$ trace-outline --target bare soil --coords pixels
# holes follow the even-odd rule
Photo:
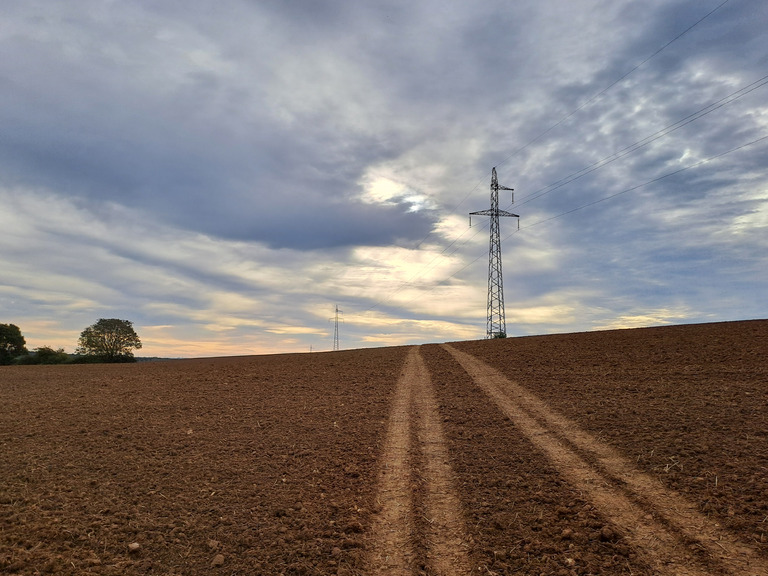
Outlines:
[[[0,574],[417,574],[643,575],[660,574],[766,575],[768,563],[768,320],[452,343],[450,347],[433,345],[309,354],[187,360],[128,365],[30,366],[0,368]],[[382,532],[387,509],[387,472],[398,471],[396,508]],[[406,549],[400,564],[386,562],[394,545]]]
[[[757,548],[763,556],[768,555],[768,321],[760,320],[510,339],[506,342],[461,342],[457,347],[478,356],[529,390],[553,409],[576,422],[585,430],[616,448],[643,471],[658,479],[664,486],[688,498],[701,512]]]

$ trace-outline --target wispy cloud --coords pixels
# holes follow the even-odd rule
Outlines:
[[[132,319],[150,356],[202,356],[331,348],[333,305],[343,308],[342,346],[351,347],[471,338],[484,336],[488,230],[480,219],[469,229],[467,212],[487,208],[491,166],[515,193],[520,222],[502,221],[508,334],[515,335],[663,323],[766,317],[768,181],[765,164],[768,130],[764,37],[768,8],[761,0],[608,2],[598,0],[464,3],[230,2],[211,11],[209,3],[159,4],[82,0],[61,4],[35,0],[6,7],[0,33],[0,123],[0,322],[18,323],[31,346],[52,345],[73,349],[80,330],[102,316]]]

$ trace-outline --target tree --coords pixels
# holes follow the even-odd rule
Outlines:
[[[37,363],[42,364],[61,364],[69,361],[69,357],[63,348],[54,349],[48,346],[43,346],[35,349],[36,355]]]
[[[11,364],[17,356],[28,354],[26,347],[26,342],[18,326],[11,324],[0,324],[0,365],[4,365]]]
[[[62,364],[70,362],[70,357],[62,348],[56,349],[49,346],[42,346],[35,349],[27,355],[17,359],[16,363],[20,365],[55,364]]]
[[[140,349],[142,344],[130,321],[117,319],[99,319],[96,323],[85,329],[80,336],[76,353],[108,362],[127,362],[134,361],[133,348]]]

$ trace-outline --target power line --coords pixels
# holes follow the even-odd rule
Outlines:
[[[533,201],[591,173],[615,161],[625,157],[691,123],[727,105],[768,84],[768,74],[718,100],[632,144],[600,160],[532,193],[517,205],[523,205]],[[477,232],[463,242],[454,250],[446,255],[449,249],[457,243],[471,228],[464,231],[455,238],[424,267],[390,293],[389,297],[368,307],[364,312],[369,311],[392,299],[395,295],[407,287],[412,285],[416,279],[428,272],[439,259],[445,255],[449,257],[477,236],[490,222],[486,221]]]
[[[727,105],[768,84],[768,74],[748,85],[741,88],[662,129],[570,175],[534,192],[517,205],[522,205],[537,199],[578,179],[634,152],[711,113]],[[450,243],[441,255],[466,233],[466,231]]]
[[[624,80],[638,69],[686,34],[730,1],[731,0],[724,0],[724,1],[682,32],[668,42],[626,73],[599,92],[595,94],[575,109],[530,141],[510,154],[497,164],[497,166],[503,165],[516,155],[526,149],[531,145],[539,140],[554,129],[562,124],[588,105],[602,96],[612,88]]]
[[[721,99],[708,105],[703,108],[620,150],[594,163],[532,193],[518,204],[525,204],[539,198],[576,180],[634,152],[727,105],[768,84],[768,74],[750,84],[733,92]]]
[[[503,238],[502,242],[507,240],[514,235],[534,227],[563,217],[573,213],[647,186],[662,180],[708,163],[768,139],[767,135],[744,144],[677,170],[668,173],[610,195],[595,200],[558,214],[521,227]],[[483,258],[484,254],[480,254],[474,259],[455,271],[451,275],[436,283],[431,287],[424,290],[418,295],[402,303],[407,304],[451,280]]]
[[[767,76],[742,89],[746,90],[755,84],[763,83],[729,101],[719,105],[689,121],[674,128],[674,124],[648,137],[653,139],[646,142],[642,140],[571,175],[560,181],[534,192],[537,196],[524,200],[521,204],[529,202],[620,158],[625,156],[661,137],[741,97],[765,84]],[[681,38],[729,2],[731,0],[725,0],[717,6],[628,71],[605,88],[595,94],[546,130],[503,159],[497,166],[505,164],[508,160],[529,147],[591,103],[602,96],[668,47]],[[456,238],[424,268],[394,290],[386,300],[375,303],[366,309],[364,313],[372,310],[387,301],[429,270],[437,260],[459,240],[465,235],[466,230]],[[456,206],[453,211],[463,204],[467,199],[482,183],[482,178],[464,197]],[[418,250],[432,233],[431,229],[417,245]],[[453,254],[470,240],[477,236],[479,230],[449,255]],[[669,130],[656,138],[652,138],[665,130]],[[729,95],[726,99],[735,94],[741,91],[737,91]],[[722,100],[711,105],[718,105]],[[705,108],[694,114],[703,112]],[[678,122],[687,120],[689,116]],[[624,152],[633,147],[630,151]]]
[[[638,149],[731,102],[764,85],[766,81],[759,85],[725,103],[720,104],[722,100],[709,106],[717,106],[705,112],[706,108],[694,114],[700,114],[689,121],[690,116],[678,122],[686,122],[677,126],[673,124],[650,136],[566,178],[566,182],[559,181],[534,193],[539,195],[526,199],[523,203],[529,202],[633,152]],[[637,70],[704,21],[730,1],[725,0],[654,52],[619,78],[584,102],[579,106],[533,139],[504,158],[498,165],[503,165],[510,159],[530,146],[594,101],[598,99]],[[403,283],[397,288],[384,300],[374,303],[362,312],[367,313],[393,298],[398,293],[407,287],[412,285],[415,280],[423,275],[459,240],[466,234],[467,230],[459,235],[423,268],[411,278]],[[455,207],[454,211],[480,186],[481,180],[464,197]],[[451,256],[469,241],[477,236],[481,230],[479,230],[461,244],[447,256]],[[432,233],[431,229],[417,245],[418,250]],[[480,258],[479,257],[443,281],[450,279]],[[759,82],[768,79],[768,76],[742,89],[746,90]],[[739,92],[739,90],[729,95],[726,99]],[[555,186],[551,191],[546,189]]]
[[[525,226],[520,229],[523,230],[557,219],[583,209],[614,198],[621,195],[634,191],[659,181],[705,164],[747,147],[768,139],[768,135],[762,137],[724,152],[671,172],[645,182],[580,206],[551,217],[546,218]],[[517,230],[503,239],[505,240],[512,236]]]

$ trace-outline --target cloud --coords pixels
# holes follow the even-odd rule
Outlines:
[[[673,322],[688,318],[690,310],[681,310],[659,309],[636,315],[622,316],[614,319],[606,324],[595,326],[595,329],[602,330],[624,329],[671,324]]]
[[[342,339],[349,347],[484,336],[488,233],[485,221],[468,228],[467,212],[486,209],[491,166],[498,166],[500,182],[517,190],[501,194],[502,206],[521,215],[519,232],[511,218],[502,222],[508,334],[529,334],[648,322],[723,320],[765,316],[768,184],[764,163],[768,118],[764,86],[737,92],[765,76],[764,31],[768,9],[762,2],[624,1],[462,2],[229,2],[215,7],[203,2],[109,2],[82,0],[61,4],[33,0],[7,7],[0,33],[0,121],[4,128],[0,140],[0,310],[34,342],[72,348],[67,340],[101,316],[124,316],[146,331],[146,355],[209,355],[330,348],[332,306],[346,310]]]

